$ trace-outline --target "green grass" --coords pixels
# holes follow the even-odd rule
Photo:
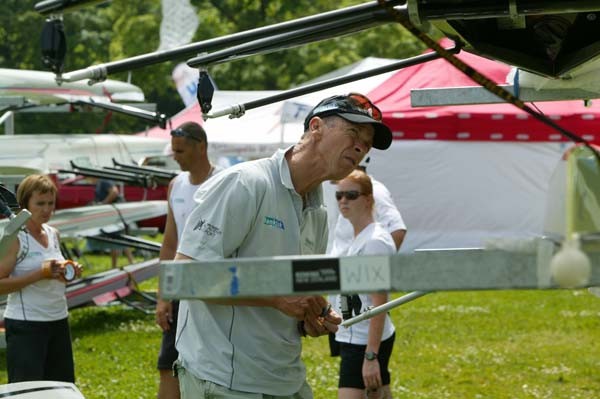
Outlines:
[[[471,292],[431,294],[394,311],[392,315],[398,330],[391,364],[393,393],[400,398],[600,398],[600,300],[584,291],[504,291],[500,292]],[[323,349],[320,343],[310,341],[304,351],[308,367],[319,372],[311,374],[311,383],[318,388],[319,398],[335,398],[334,388],[327,386],[326,380],[336,380],[337,362],[323,361]]]
[[[397,398],[600,398],[600,299],[591,295],[585,290],[499,291],[440,293],[431,294],[392,311],[392,316],[397,329],[396,341],[391,361],[392,389]],[[155,398],[159,377],[155,365],[160,342],[160,333],[153,316],[119,306],[82,308],[71,311],[71,325],[78,386],[87,399],[111,398],[120,399]],[[305,338],[303,355],[307,368],[308,378],[317,399],[335,399],[339,358],[329,357],[327,338],[318,339]],[[0,351],[0,381],[6,382],[5,353]],[[155,289],[157,283],[153,280],[142,285],[146,289]]]

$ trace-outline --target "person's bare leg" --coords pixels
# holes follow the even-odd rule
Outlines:
[[[159,388],[157,398],[160,399],[179,399],[180,397],[179,380],[175,377],[173,377],[171,370],[159,370],[160,375]]]
[[[364,399],[365,391],[360,389],[352,388],[339,388],[338,393],[338,399]]]
[[[117,250],[111,250],[111,258],[112,268],[117,268],[118,266],[118,261],[119,251]]]
[[[133,264],[135,260],[134,259],[131,248],[127,248],[123,250],[129,262],[129,264]]]
[[[381,389],[383,390],[383,394],[382,398],[385,399],[392,399],[392,395],[390,387],[390,385],[384,385]]]

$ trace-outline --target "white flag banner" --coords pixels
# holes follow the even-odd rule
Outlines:
[[[305,118],[310,111],[313,107],[307,104],[302,103],[293,101],[285,101],[282,108],[281,119],[280,118],[281,123],[286,123],[303,122]]]
[[[162,20],[160,30],[160,43],[158,51],[166,50],[184,45],[190,43],[197,29],[199,22],[196,10],[190,3],[190,0],[162,0]]]
[[[181,97],[186,107],[195,102],[196,102],[196,96],[199,73],[198,69],[192,68],[185,63],[180,63],[172,70],[172,77],[175,83],[177,90]]]

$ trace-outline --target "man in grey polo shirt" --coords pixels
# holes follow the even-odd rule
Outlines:
[[[307,116],[304,126],[305,133],[297,144],[287,149],[276,152],[272,157],[237,165],[226,170],[203,185],[195,194],[196,206],[190,215],[183,232],[176,259],[214,260],[224,258],[277,256],[325,253],[327,241],[327,218],[320,185],[324,180],[341,179],[351,172],[371,148],[387,149],[392,141],[391,131],[381,122],[381,112],[364,95],[354,94],[330,97],[320,102]],[[321,296],[294,296],[204,301],[190,300],[181,301],[176,345],[179,355],[176,368],[179,375],[182,398],[312,398],[312,392],[306,381],[305,369],[301,359],[301,335],[319,336],[335,331],[342,318],[327,308],[327,301]]]

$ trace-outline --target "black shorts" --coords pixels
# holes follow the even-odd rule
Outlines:
[[[167,331],[163,331],[160,351],[157,364],[157,369],[162,370],[171,370],[174,362],[178,357],[178,353],[175,347],[175,342],[177,326],[177,321],[179,306],[179,301],[172,301],[173,317],[173,321],[169,330]]]
[[[69,324],[67,318],[55,321],[26,321],[7,318],[4,320],[6,331],[6,340],[7,344],[6,357],[8,376],[8,383],[27,381],[46,380],[69,382],[75,383],[73,357]]]
[[[344,343],[340,343],[340,348],[341,360],[339,382],[338,387],[343,388],[350,388],[365,389],[362,374],[362,367],[364,359],[364,354],[366,350],[366,345],[359,345]],[[388,369],[389,360],[392,352],[395,338],[395,333],[387,339],[381,342],[378,354],[378,361],[380,366],[382,385],[390,385],[390,373]]]

